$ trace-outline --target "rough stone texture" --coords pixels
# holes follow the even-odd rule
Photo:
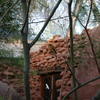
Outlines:
[[[91,47],[88,45],[86,48],[89,53],[87,55],[87,53],[82,55],[81,58],[85,58],[84,61],[82,61],[81,65],[80,63],[81,68],[79,67],[78,69],[77,67],[76,74],[76,78],[80,81],[78,82],[83,83],[96,77],[99,75],[94,59],[90,59],[93,58],[93,53],[92,55]],[[89,100],[93,97],[100,87],[100,79],[99,79],[95,81],[90,83],[87,85],[83,87],[78,90],[78,94],[79,100]],[[100,46],[99,42],[100,44],[100,38],[99,40],[100,36],[100,26],[96,27],[92,29],[90,29],[88,30],[93,42],[94,42],[94,48],[96,54],[99,50],[100,52]],[[84,35],[86,34],[83,30]],[[88,41],[88,38],[85,39]],[[99,59],[98,62],[100,61]],[[94,41],[95,39],[95,43]],[[100,67],[100,64],[99,65]]]
[[[34,100],[41,100],[41,77],[38,75],[33,75],[35,76],[31,76],[30,81],[31,95],[31,99]]]
[[[19,95],[23,97],[26,95],[24,94],[23,84],[20,84],[22,80],[16,77],[16,75],[20,75],[21,76],[22,75],[22,72],[18,69],[18,67],[15,66],[12,66],[12,67],[7,65],[0,62],[0,81],[2,81],[4,83],[8,85],[10,85],[13,84],[13,86],[14,88],[17,92]],[[17,74],[15,75],[15,74]],[[0,88],[1,89],[1,88]]]
[[[32,70],[36,68],[39,69],[44,68],[57,66],[61,65],[63,69],[64,67],[65,69],[66,65],[64,62],[66,57],[67,58],[70,57],[69,52],[70,48],[70,44],[69,44],[70,42],[68,37],[64,38],[63,38],[58,35],[57,35],[55,36],[42,46],[41,46],[39,50],[35,52],[31,52],[30,55],[31,56],[30,60],[31,66],[30,64],[30,69]],[[55,55],[51,53],[48,47],[48,44],[52,44],[54,46],[57,53],[56,56],[57,56],[57,60],[55,56]],[[80,36],[79,35],[75,35],[76,38],[74,39],[76,39],[74,43],[76,44],[77,41],[80,40]],[[76,51],[75,54],[77,53]]]
[[[56,35],[41,47],[40,48],[38,51],[30,53],[30,62],[31,62],[30,66],[30,70],[36,70],[46,68],[53,68],[56,66],[60,66],[66,70],[62,71],[60,74],[62,78],[62,79],[56,81],[56,87],[58,87],[59,95],[60,96],[56,99],[59,100],[61,100],[66,94],[67,93],[71,90],[72,86],[72,83],[71,72],[66,69],[65,68],[66,68],[65,59],[67,59],[67,62],[70,58],[70,39],[67,37],[63,38],[58,35]],[[98,71],[96,67],[95,61],[93,60],[93,56],[90,45],[88,39],[88,38],[85,31],[82,31],[84,32],[80,35],[74,35],[73,40],[74,38],[74,45],[75,53],[74,51],[75,59],[75,64],[74,66],[76,70],[76,77],[80,83],[83,83],[89,80],[98,76]],[[98,78],[98,80],[91,83],[77,90],[78,94],[79,100],[90,100],[93,96],[98,90],[99,87],[100,89],[100,81]],[[97,54],[99,49],[100,51],[100,44],[99,46],[100,40],[99,41],[100,33],[100,26],[99,26],[92,29],[88,29],[89,33],[92,38],[92,42],[93,41],[95,45],[94,46],[95,51]],[[54,46],[57,53],[57,60],[55,57],[50,51],[48,47],[48,44],[52,44]],[[38,99],[36,95],[32,95],[34,99],[32,100],[38,100]],[[73,95],[71,95],[70,98],[66,99],[67,100],[73,100]],[[37,89],[38,91],[35,90],[35,93],[40,93],[40,90],[41,89]],[[34,85],[35,80],[33,80],[32,87],[30,88],[34,88],[33,83]],[[31,80],[33,76],[31,76],[30,78]],[[40,94],[39,95],[38,97],[40,97]],[[39,83],[41,81],[40,79]]]
[[[47,69],[53,68],[57,66],[62,66],[60,67],[64,69],[67,71],[62,71],[60,75],[61,75],[62,79],[57,80],[56,83],[55,82],[57,89],[58,87],[57,91],[59,91],[59,95],[58,100],[62,99],[66,94],[67,93],[70,91],[71,87],[71,82],[72,84],[71,77],[71,72],[67,70],[66,69],[65,59],[68,58],[69,60],[70,56],[70,52],[69,54],[70,46],[70,42],[68,37],[63,38],[61,37],[59,36],[61,35],[57,35],[55,36],[42,46],[41,46],[39,50],[35,52],[31,52],[30,55],[30,71],[35,70],[49,68]],[[39,94],[38,98],[39,96],[41,99],[40,95],[41,91],[40,89],[42,88],[39,88],[40,84],[38,86],[38,88],[39,89],[35,90],[36,85],[33,84],[37,81],[36,80],[32,80],[34,76],[35,75],[31,75],[30,77],[31,83],[30,81],[31,86],[31,90],[32,92],[31,97],[32,95],[32,100],[37,100],[37,98],[36,94],[39,93]],[[54,47],[57,53],[56,56],[57,56],[57,60],[55,56],[55,55],[51,53],[48,47],[48,44],[52,44]],[[74,45],[76,45],[76,44],[80,39],[81,41],[81,36],[79,35],[75,35],[74,38]],[[77,53],[77,51],[75,51],[75,55],[76,57],[80,55],[76,55]],[[76,63],[75,65],[76,67],[78,63]],[[40,81],[39,81],[36,83],[38,84],[38,82],[42,82]],[[77,45],[76,47],[78,47]],[[68,98],[67,100],[69,100]]]
[[[11,100],[25,100],[21,98],[17,93],[13,87],[14,86],[9,86],[6,84],[0,81],[0,96],[5,97],[6,100],[8,100],[9,97],[10,99]]]

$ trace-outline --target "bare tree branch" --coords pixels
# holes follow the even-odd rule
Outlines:
[[[57,20],[58,19],[62,19],[67,17],[69,16],[62,16],[64,17],[59,17],[51,19],[50,21]],[[35,23],[41,23],[46,21],[44,20],[40,20],[42,21],[33,21],[28,24]]]
[[[45,23],[40,31],[35,38],[29,45],[30,48],[34,45],[39,38],[40,36],[43,32],[51,19],[55,12],[62,0],[59,0],[56,5],[52,11],[50,15],[47,19]]]
[[[97,68],[99,72],[100,75],[100,70],[96,57],[94,50],[92,41],[87,29],[87,28],[89,21],[92,9],[92,0],[91,0],[91,4],[89,14],[86,25],[84,26],[81,21],[77,18],[80,23],[84,28],[88,37],[88,38],[90,42],[91,47],[93,55],[94,55],[94,59],[97,66]],[[78,89],[87,84],[96,80],[100,78],[100,76],[99,76],[95,78],[86,82],[82,84],[81,84],[70,91],[62,100],[64,100],[71,94]],[[76,16],[73,14],[76,18],[78,16]]]
[[[90,42],[91,47],[93,55],[94,55],[95,62],[99,73],[100,75],[100,70],[99,65],[97,60],[96,55],[94,50],[92,41],[88,31],[87,28],[89,21],[92,10],[92,4],[93,4],[92,0],[90,0],[91,2],[89,14],[87,21],[86,26],[84,27],[87,35]]]
[[[96,65],[99,73],[100,75],[100,69],[96,56],[93,45],[91,38],[87,29],[87,28],[89,21],[92,9],[92,0],[91,0],[91,4],[90,7],[91,5],[90,9],[89,14],[86,25],[84,26],[77,16],[76,16],[73,14],[78,20],[80,23],[84,28],[88,37],[90,44],[91,48],[94,58]]]
[[[64,100],[71,94],[75,91],[82,87],[82,86],[86,86],[85,85],[94,81],[98,79],[100,79],[100,76],[97,77],[84,83],[79,86],[76,87],[69,92],[62,100]]]
[[[92,10],[92,4],[93,4],[92,0],[90,0],[91,2],[90,9],[88,17],[87,22],[85,26],[87,28],[90,18]]]
[[[38,0],[37,2],[41,5],[46,8],[47,8],[49,7],[45,5]]]
[[[69,66],[68,62],[66,60],[65,63],[66,63],[68,68],[72,75],[74,79],[77,83],[79,86],[80,84],[76,78],[75,77],[75,73],[74,75],[70,67]]]

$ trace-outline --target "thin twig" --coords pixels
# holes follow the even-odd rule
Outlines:
[[[38,0],[37,2],[42,6],[46,8],[46,9],[49,8],[49,7],[42,3]]]
[[[4,95],[2,100],[5,100],[5,98],[10,89],[10,88],[9,86],[6,92],[5,90],[6,93]]]
[[[96,65],[99,73],[100,75],[100,70],[98,62],[96,56],[93,45],[92,41],[87,28],[89,21],[92,9],[92,0],[91,1],[91,5],[89,14],[89,18],[87,20],[86,26],[84,26],[77,16],[76,16],[73,14],[78,20],[80,23],[84,28],[88,37],[90,44],[91,48],[94,58]]]
[[[92,51],[96,65],[99,73],[100,75],[100,70],[98,62],[96,56],[93,45],[91,38],[88,32],[87,28],[85,28],[85,30],[89,40]]]
[[[91,1],[91,2],[89,14],[87,21],[86,26],[84,27],[89,40],[92,51],[92,52],[94,56],[95,63],[96,63],[99,74],[100,74],[100,70],[99,65],[97,60],[96,55],[94,50],[92,41],[88,31],[87,28],[89,21],[92,10],[92,2],[93,4],[92,0]]]
[[[27,24],[41,23],[44,23],[45,22],[45,18],[44,20],[38,21],[32,21]],[[61,19],[68,17],[69,16],[64,16],[62,17],[52,18],[50,21]],[[16,27],[18,24],[14,25],[12,25],[12,27]],[[22,23],[20,24],[18,25],[25,25]],[[3,29],[5,27],[4,25]],[[65,20],[67,20],[66,18]],[[2,23],[1,25],[3,25]],[[8,27],[9,27],[9,26],[8,25]]]
[[[66,63],[68,68],[72,75],[74,79],[78,84],[79,86],[80,84],[76,78],[75,77],[75,76],[72,71],[70,67],[69,66],[68,62],[66,60],[65,63]]]
[[[53,18],[49,21],[57,20],[58,19],[62,19],[67,17],[69,16],[65,16],[61,17]],[[34,23],[41,23],[46,21],[44,20],[40,20],[42,21],[35,21],[29,22],[29,24]]]

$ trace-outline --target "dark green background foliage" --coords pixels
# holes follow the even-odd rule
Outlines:
[[[11,9],[10,9],[8,13],[7,12],[4,18],[3,16],[7,10],[15,3],[15,0],[0,0],[0,18],[2,19],[0,23],[0,39],[4,39],[9,37],[13,37],[18,38],[19,31],[20,27],[20,22],[21,20],[20,13],[21,15],[20,10],[20,2],[19,2]],[[3,17],[3,20],[2,18]]]

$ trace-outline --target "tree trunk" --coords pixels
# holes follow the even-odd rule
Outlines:
[[[30,63],[29,50],[29,46],[27,42],[25,41],[23,41],[23,45],[24,57],[24,65],[23,72],[24,86],[25,90],[26,100],[30,100],[30,90],[29,77],[29,71]]]
[[[76,16],[79,14],[80,7],[82,3],[83,0],[82,1],[78,0],[77,0],[74,8],[73,14]],[[72,28],[74,31],[77,19],[76,17],[72,16],[72,23],[73,21],[72,26],[73,24]],[[70,37],[70,27],[69,25],[67,32],[66,31],[66,36]]]
[[[35,39],[34,39],[29,45],[27,41],[28,29],[28,15],[29,7],[28,9],[29,5],[27,8],[27,5],[26,0],[21,0],[22,4],[23,13],[23,17],[24,21],[23,20],[24,24],[21,32],[22,38],[23,47],[24,55],[24,66],[23,73],[24,71],[23,75],[24,79],[24,84],[25,92],[26,100],[30,100],[30,92],[29,77],[29,72],[30,60],[29,53],[30,49],[36,42],[39,38],[40,36],[43,32],[50,20],[54,14],[55,12],[62,0],[59,0],[52,11],[50,15],[47,19],[45,23],[40,31],[37,35]]]
[[[28,11],[26,0],[22,0],[22,4],[23,14],[23,18],[24,20],[23,21],[25,25],[24,29],[21,31],[22,39],[23,46],[24,58],[24,63],[23,74],[24,86],[25,92],[26,100],[30,100],[30,90],[29,77],[29,73],[30,61],[29,52],[30,50],[29,45],[27,41],[28,29],[28,17],[26,20],[27,14],[27,9]]]
[[[70,0],[69,5],[68,3],[68,8],[69,12],[68,10],[69,16],[69,28],[70,32],[69,30],[70,40],[70,49],[71,61],[70,65],[72,68],[73,76],[75,76],[74,63],[74,56],[73,43],[73,26],[72,22],[74,21],[72,21],[71,10],[72,0]],[[76,82],[74,78],[75,77],[72,77],[73,83],[73,88],[77,87],[76,86]],[[78,100],[77,96],[77,92],[75,90],[74,92],[74,100]]]

